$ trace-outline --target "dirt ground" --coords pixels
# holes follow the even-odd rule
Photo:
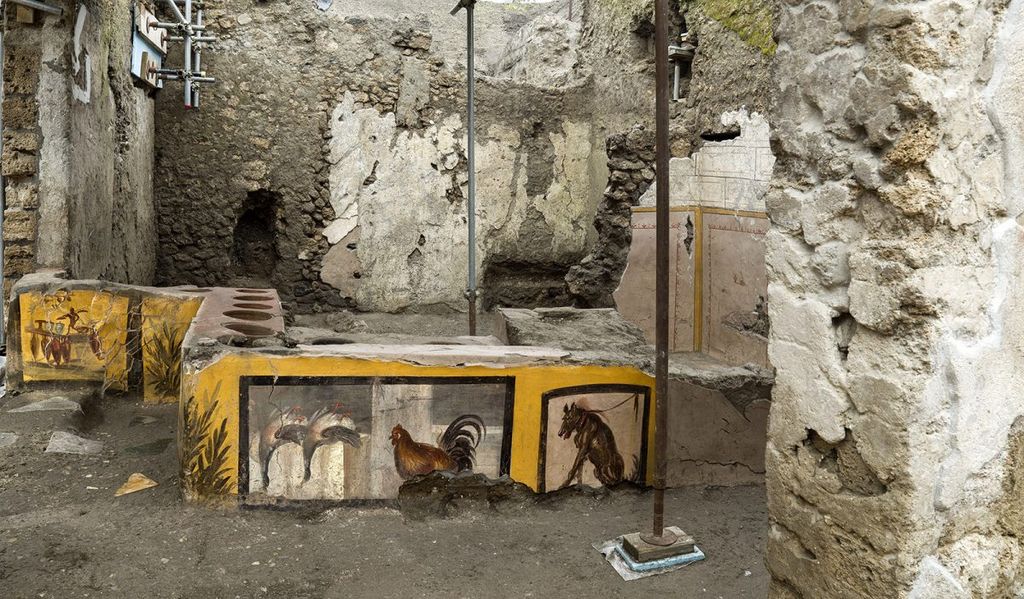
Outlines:
[[[0,449],[0,597],[7,599],[38,597],[208,598],[475,597],[672,597],[734,599],[766,597],[768,577],[762,560],[767,524],[764,487],[674,489],[667,494],[667,521],[692,533],[708,558],[680,571],[627,583],[622,581],[590,544],[648,526],[651,494],[629,491],[593,496],[575,496],[487,511],[468,511],[452,519],[408,520],[395,508],[336,508],[326,511],[214,510],[182,504],[176,480],[175,434],[176,414],[174,406],[148,407],[123,399],[106,399],[103,405],[104,421],[82,435],[105,442],[104,452],[94,456],[43,454],[49,431],[26,432],[16,446]],[[112,494],[131,473],[139,471],[160,482],[156,488],[117,498]],[[136,421],[144,415],[158,418],[147,425]]]

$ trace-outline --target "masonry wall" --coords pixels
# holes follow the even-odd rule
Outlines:
[[[159,99],[157,172],[161,246],[159,273],[161,282],[271,284],[294,311],[351,307],[370,310],[465,309],[467,172],[466,163],[464,16],[451,17],[448,2],[422,3],[335,3],[328,8],[241,1],[210,7],[208,23],[221,40],[204,58],[206,69],[220,81],[210,88],[199,111],[186,112],[170,93]],[[584,256],[597,237],[593,221],[607,178],[604,132],[592,117],[594,89],[580,71],[578,24],[545,12],[536,6],[482,3],[477,9],[477,136],[479,267],[484,304],[567,304],[564,273]]]
[[[1021,398],[1022,246],[1021,141],[1024,135],[1021,2],[976,1],[860,4],[844,1],[787,3],[781,8],[775,69],[774,150],[778,160],[767,206],[772,225],[767,237],[770,321],[769,357],[777,373],[771,412],[767,461],[771,528],[767,555],[774,598],[929,597],[1019,597],[1022,593],[1021,451],[1024,402]]]
[[[18,22],[14,5],[8,5],[4,39],[3,172],[5,177],[4,260],[5,294],[19,276],[40,268],[66,269],[72,276],[135,283],[151,283],[155,264],[155,215],[152,197],[153,105],[145,92],[132,86],[129,71],[131,12],[128,0],[59,3],[65,11],[60,17],[35,13],[32,22]]]
[[[451,17],[446,1],[322,3],[322,8],[238,0],[209,7],[208,23],[220,40],[204,57],[205,70],[218,78],[199,111],[185,111],[173,93],[161,95],[156,173],[160,223],[160,280],[168,284],[273,284],[293,310],[463,310],[466,269],[465,17]],[[485,306],[611,305],[629,246],[629,209],[653,180],[653,68],[650,6],[604,0],[573,1],[561,1],[538,4],[479,3],[476,12],[478,217],[480,283]],[[719,54],[736,63],[763,69],[766,53],[746,39],[724,11],[708,17],[706,4],[687,6],[708,45],[694,69],[709,81],[693,87],[696,96],[723,98],[714,105],[723,111],[762,105],[761,78],[727,94],[709,82],[722,74],[712,65]],[[696,110],[692,100],[677,106],[681,149],[699,142],[700,127],[717,132],[719,121]]]
[[[627,109],[617,113],[618,120],[607,121],[614,133],[608,137],[609,179],[595,222],[599,235],[593,250],[566,276],[568,291],[577,305],[588,307],[614,307],[613,292],[617,289],[626,266],[631,237],[630,208],[640,205],[640,199],[654,180],[653,74],[653,3],[612,0],[589,0],[584,3],[588,18],[585,29],[586,49],[593,61],[595,94],[600,98],[613,99]],[[739,125],[721,120],[723,115],[744,109],[764,115],[771,97],[768,73],[775,47],[772,37],[772,2],[765,1],[731,2],[727,0],[702,0],[672,4],[672,37],[685,26],[698,42],[693,64],[681,71],[679,101],[672,102],[670,129],[672,156],[682,159],[700,150],[706,140],[739,135]]]

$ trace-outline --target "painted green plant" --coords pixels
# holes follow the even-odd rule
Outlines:
[[[195,497],[211,497],[230,493],[229,464],[230,453],[227,441],[227,418],[222,418],[218,424],[214,419],[218,409],[218,399],[210,400],[208,395],[200,406],[193,394],[185,401],[179,446],[181,470],[181,482],[186,494]],[[217,396],[220,389],[219,383],[214,389],[212,396]]]
[[[154,390],[162,397],[176,397],[179,391],[181,379],[183,329],[174,327],[170,323],[164,322],[160,328],[155,330],[153,336],[148,345],[147,359],[145,365],[147,377]]]

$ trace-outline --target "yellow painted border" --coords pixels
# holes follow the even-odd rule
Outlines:
[[[184,430],[190,407],[202,411],[214,404],[213,416],[218,428],[223,421],[227,432],[225,444],[232,459],[226,465],[224,472],[228,479],[228,496],[220,496],[221,500],[239,493],[238,467],[239,443],[239,383],[242,376],[341,376],[364,377],[382,376],[448,377],[515,376],[515,387],[510,464],[510,477],[536,491],[539,487],[538,470],[540,444],[542,395],[552,390],[583,385],[628,384],[645,386],[651,388],[647,443],[647,483],[651,482],[654,469],[655,398],[653,377],[631,366],[569,365],[555,364],[514,366],[488,365],[452,366],[427,366],[398,362],[325,355],[300,355],[276,356],[251,352],[241,352],[224,356],[200,370],[188,373],[182,385],[179,430]],[[195,474],[182,464],[186,497],[193,500],[218,500],[190,484]]]

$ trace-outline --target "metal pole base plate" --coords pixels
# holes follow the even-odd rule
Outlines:
[[[634,533],[624,535],[622,539],[623,548],[635,562],[648,562],[665,558],[692,553],[695,548],[694,539],[677,527],[666,527],[660,537],[648,534]]]

